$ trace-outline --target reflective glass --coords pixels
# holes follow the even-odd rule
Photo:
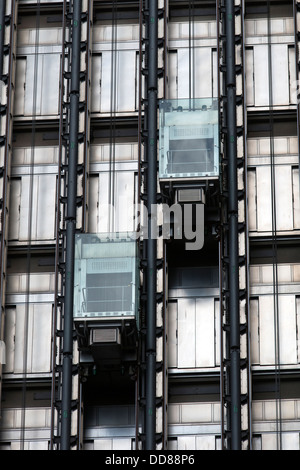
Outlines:
[[[218,100],[213,98],[206,99],[193,99],[161,100],[159,107],[159,175],[160,179],[186,179],[191,178],[196,179],[217,178],[219,174],[219,122]]]

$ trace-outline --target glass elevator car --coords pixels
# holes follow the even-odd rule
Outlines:
[[[86,352],[91,352],[94,359],[109,360],[124,359],[123,350],[135,350],[135,334],[138,322],[138,267],[137,242],[127,234],[77,234],[75,242],[74,302],[74,321],[81,340],[81,349]]]
[[[159,175],[160,181],[178,180],[179,181],[218,178],[219,174],[219,121],[218,100],[213,98],[206,99],[189,99],[161,100],[159,107]]]

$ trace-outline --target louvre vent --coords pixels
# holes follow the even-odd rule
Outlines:
[[[201,126],[195,127],[196,128],[189,126],[187,127],[183,127],[177,126],[173,128],[170,128],[174,131],[171,133],[173,138],[180,138],[189,137],[187,138],[194,137],[207,137],[211,134],[211,129],[208,127],[199,127]]]
[[[204,193],[202,189],[198,188],[198,189],[177,190],[177,200],[179,203],[194,202],[205,202],[204,199]]]
[[[93,329],[91,332],[91,340],[92,344],[110,343],[119,344],[120,344],[120,337],[119,330],[116,328],[106,329],[108,328],[104,328],[102,329]]]
[[[126,260],[100,260],[94,261],[94,260],[90,263],[90,267],[89,272],[96,272],[94,273],[103,272],[118,272],[123,271],[128,269],[128,261]]]

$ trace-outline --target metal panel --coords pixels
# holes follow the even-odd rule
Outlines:
[[[254,64],[253,49],[252,47],[250,48],[246,48],[245,52],[246,62],[245,64],[246,68],[246,102],[247,106],[253,106],[254,104]]]
[[[258,298],[251,298],[250,301],[250,320],[251,328],[250,326],[251,334],[251,358],[252,364],[259,364],[260,360],[259,350],[260,346],[259,339],[259,302]]]
[[[177,302],[169,302],[168,305],[168,340],[167,344],[168,348],[168,367],[172,368],[173,367],[177,367],[177,306]],[[300,316],[300,310],[299,313]]]
[[[103,439],[95,440],[94,443],[94,450],[132,450],[132,442],[131,438],[113,438],[109,439]]]
[[[275,358],[275,352],[274,329],[274,301],[273,296],[266,295],[259,298],[259,319],[260,349],[260,364],[267,365],[274,364]]]
[[[290,100],[289,97],[289,77],[288,70],[289,72],[288,55],[288,48],[286,44],[272,44],[271,50],[272,58],[272,85],[273,101],[273,105],[288,105]]]
[[[261,295],[258,300],[259,312],[257,312],[257,304],[252,299],[251,306],[251,319],[252,317],[251,329],[253,337],[252,340],[252,348],[257,340],[259,348],[260,365],[270,365],[275,363],[275,338],[274,329],[276,321],[276,313],[274,299],[274,295]],[[279,356],[281,364],[297,364],[297,336],[296,321],[296,304],[294,295],[279,295],[278,299],[279,321],[277,328],[279,331]],[[257,343],[253,349],[253,361],[258,360]],[[257,322],[257,315],[260,317]]]
[[[196,337],[196,367],[215,367],[215,337],[214,298],[198,298],[196,301],[196,321],[195,325]]]
[[[110,181],[110,174],[105,171],[96,176],[91,176],[90,193],[90,203],[89,230],[95,233],[99,232],[114,231],[133,231],[133,221],[134,199],[135,193],[134,189],[135,183],[135,174],[131,171],[115,171]]]
[[[19,236],[20,215],[21,187],[21,178],[12,178],[10,181],[10,208],[9,227],[9,231],[8,240],[18,240]]]
[[[277,448],[277,443],[278,437],[276,433],[264,433],[266,434],[262,434],[262,450],[276,450]]]
[[[256,167],[256,199],[255,196],[255,183],[254,170],[248,171],[249,179],[249,219],[250,229],[255,230],[255,219],[257,216],[257,231],[268,231],[272,230],[272,203],[271,180],[271,167],[268,165]],[[294,230],[294,218],[295,208],[293,208],[293,190],[292,185],[294,182],[294,191],[297,191],[295,179],[292,178],[292,167],[289,165],[279,165],[275,167],[275,191],[276,217],[276,230],[281,231]]]
[[[177,438],[177,446],[176,450],[186,451],[187,450],[216,450],[216,436],[214,435],[203,433],[203,435],[179,435]]]
[[[295,295],[280,295],[279,298],[279,326],[280,342],[279,340],[280,348],[280,360],[281,364],[297,364],[297,345],[296,314]]]
[[[116,196],[115,226],[116,230],[121,232],[124,231],[134,231],[133,221],[133,217],[134,213],[133,209],[134,199],[134,172],[119,172],[116,174],[116,178],[117,198]]]
[[[271,57],[269,57],[269,46],[265,44],[253,45],[253,70],[252,67],[252,48],[247,48],[246,53],[247,67],[246,71],[247,77],[247,99],[249,99],[248,105],[265,106],[269,106],[269,64],[271,64],[272,90],[272,105],[277,106],[290,105],[290,75],[294,70],[294,66],[291,61],[293,53],[289,48],[287,44],[272,44],[271,49]],[[252,85],[254,79],[254,101],[252,94]]]
[[[178,444],[177,450],[184,450],[182,451],[189,450],[195,450],[196,448],[196,436],[190,436],[186,435],[188,436],[178,436],[177,440]]]
[[[102,55],[100,54],[95,54],[92,58],[92,68],[93,72],[92,76],[91,95],[92,96],[91,101],[91,111],[94,112],[100,112],[101,106],[101,91],[102,59]]]
[[[297,335],[297,354],[298,354],[297,358],[297,362],[300,363],[300,336],[298,333],[300,330],[300,297],[298,296],[296,296],[296,324],[298,337]]]
[[[88,233],[98,233],[98,218],[99,196],[99,174],[89,174],[89,206],[88,229]]]
[[[14,370],[14,360],[15,340],[16,318],[16,307],[7,307],[5,313],[5,332],[6,356],[6,364],[4,365],[3,372],[6,373],[12,373]]]
[[[196,436],[196,450],[216,450],[216,439],[215,435],[204,435],[200,436]]]
[[[289,100],[290,104],[296,104],[297,102],[297,95],[295,92],[296,69],[295,54],[295,50],[294,46],[289,45],[288,48],[288,53],[289,73],[289,88],[290,96]]]
[[[257,187],[257,197],[256,201],[257,205],[257,231],[265,231],[269,230],[272,226],[272,215],[271,192],[270,169],[269,167],[259,167],[256,169]]]
[[[293,230],[293,220],[292,191],[292,183],[291,166],[284,165],[275,167],[275,176],[276,198],[276,230]]]
[[[216,49],[212,49],[212,97],[218,97],[218,56],[217,51]]]
[[[60,55],[56,54],[45,54],[43,57],[43,77],[41,91],[41,115],[58,115],[59,97],[59,81],[61,61]]]
[[[24,115],[25,107],[25,91],[26,69],[26,57],[18,57],[16,63],[16,87],[15,91],[14,110],[14,115],[20,116]]]
[[[189,52],[187,48],[183,49],[179,49],[177,53],[178,59],[178,98],[185,98],[189,97],[189,74],[185,72],[187,72],[190,66],[189,61]],[[191,89],[193,89],[193,74],[191,70]]]
[[[32,55],[27,56],[26,67],[26,77],[25,100],[24,115],[58,115],[59,93],[59,81],[60,63],[61,59],[59,54],[39,54],[38,56]]]
[[[254,48],[254,75],[255,83],[254,81],[255,97],[255,106],[269,106],[269,95],[267,91],[268,83],[269,79],[268,58],[268,46],[264,45],[256,45]]]
[[[120,51],[118,52],[117,95],[117,111],[121,112],[128,111],[135,111],[136,99],[137,80],[136,73],[136,51],[126,50],[128,51]]]
[[[201,48],[195,48],[195,54],[194,58],[195,68],[194,73],[195,77],[194,79],[195,97],[212,97],[212,49],[210,48],[200,47]],[[188,75],[186,70],[184,75]]]
[[[51,352],[51,337],[52,315],[52,304],[30,304],[27,306],[24,304],[19,304],[14,308],[7,309],[7,319],[9,328],[8,332],[8,343],[10,346],[8,350],[8,363],[4,372],[25,373],[31,373],[50,372]]]
[[[256,201],[257,197],[256,190],[257,192],[256,174],[256,170],[251,168],[252,169],[248,169],[247,176],[248,182],[247,180],[248,188],[248,217],[249,229],[250,231],[255,230],[257,230],[257,208],[256,210],[257,203]]]
[[[292,168],[292,181],[293,207],[294,228],[299,230],[300,226],[300,205],[299,184],[299,169],[297,168]]]
[[[20,214],[19,241],[54,239],[55,219],[56,187],[56,175],[46,174],[41,175],[27,176],[22,176],[21,189]]]
[[[195,349],[196,345],[195,324],[196,314],[195,303],[195,299],[190,299],[178,299],[178,367],[181,368],[191,367],[195,367]]]
[[[214,313],[215,321],[215,341],[214,339],[215,345],[215,364],[216,366],[220,366],[220,315],[220,303],[219,299],[214,299],[214,303],[215,315]]]
[[[299,432],[284,432],[282,435],[282,450],[286,450],[284,451],[291,450],[299,450]]]
[[[220,347],[216,345],[216,338],[219,338],[219,305],[213,297],[205,297],[201,298],[184,298],[178,299],[178,314],[176,304],[171,303],[171,308],[169,314],[169,321],[173,321],[169,325],[169,351],[172,367],[184,368],[191,367],[189,368],[215,367],[216,363],[216,353]],[[176,345],[175,329],[176,313],[178,318],[177,334],[178,338],[178,344]],[[177,365],[176,362],[176,346],[177,348]]]
[[[191,89],[191,98],[206,98],[216,96],[217,84],[216,51],[210,47],[199,47],[193,49],[191,56],[188,48],[179,48],[177,52],[178,92],[178,99],[183,98],[189,98]],[[173,85],[172,93],[174,96],[175,83],[173,73],[176,73],[175,68],[174,72],[171,69],[170,74],[172,78],[171,82]],[[172,62],[176,67],[175,57],[173,57]],[[190,68],[190,60],[191,62],[191,73],[186,73]],[[215,77],[214,84],[213,83],[213,77]],[[213,96],[213,88],[215,93]]]
[[[136,73],[136,50],[122,50],[112,53],[106,51],[102,53],[102,64],[101,87],[101,111],[103,113],[112,111],[119,112],[126,112],[135,111],[136,107],[137,80]],[[116,87],[116,92],[115,94],[114,87]]]
[[[168,60],[168,64],[169,68],[168,75],[168,99],[177,99],[178,97],[178,73],[177,54],[177,50],[171,50],[169,51]]]
[[[111,61],[111,53],[106,51],[102,53],[102,66],[101,73],[102,71],[101,80],[101,112],[105,113],[106,112],[110,112],[111,108]]]

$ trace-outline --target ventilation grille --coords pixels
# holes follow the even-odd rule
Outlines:
[[[202,189],[199,188],[197,189],[177,190],[177,200],[179,203],[192,202],[204,202],[204,193]]]
[[[130,260],[125,259],[123,260],[88,260],[88,266],[87,268],[89,273],[93,273],[114,272],[122,272],[130,270],[131,266]]]
[[[212,129],[209,127],[202,126],[194,127],[189,126],[185,127],[177,126],[175,126],[170,128],[171,132],[170,133],[171,138],[175,139],[180,138],[190,138],[209,137],[211,134]]]
[[[104,328],[102,329],[93,329],[91,332],[91,343],[94,344],[102,344],[106,343],[115,344],[120,344],[120,334],[118,329],[117,328],[113,328],[109,329]]]

